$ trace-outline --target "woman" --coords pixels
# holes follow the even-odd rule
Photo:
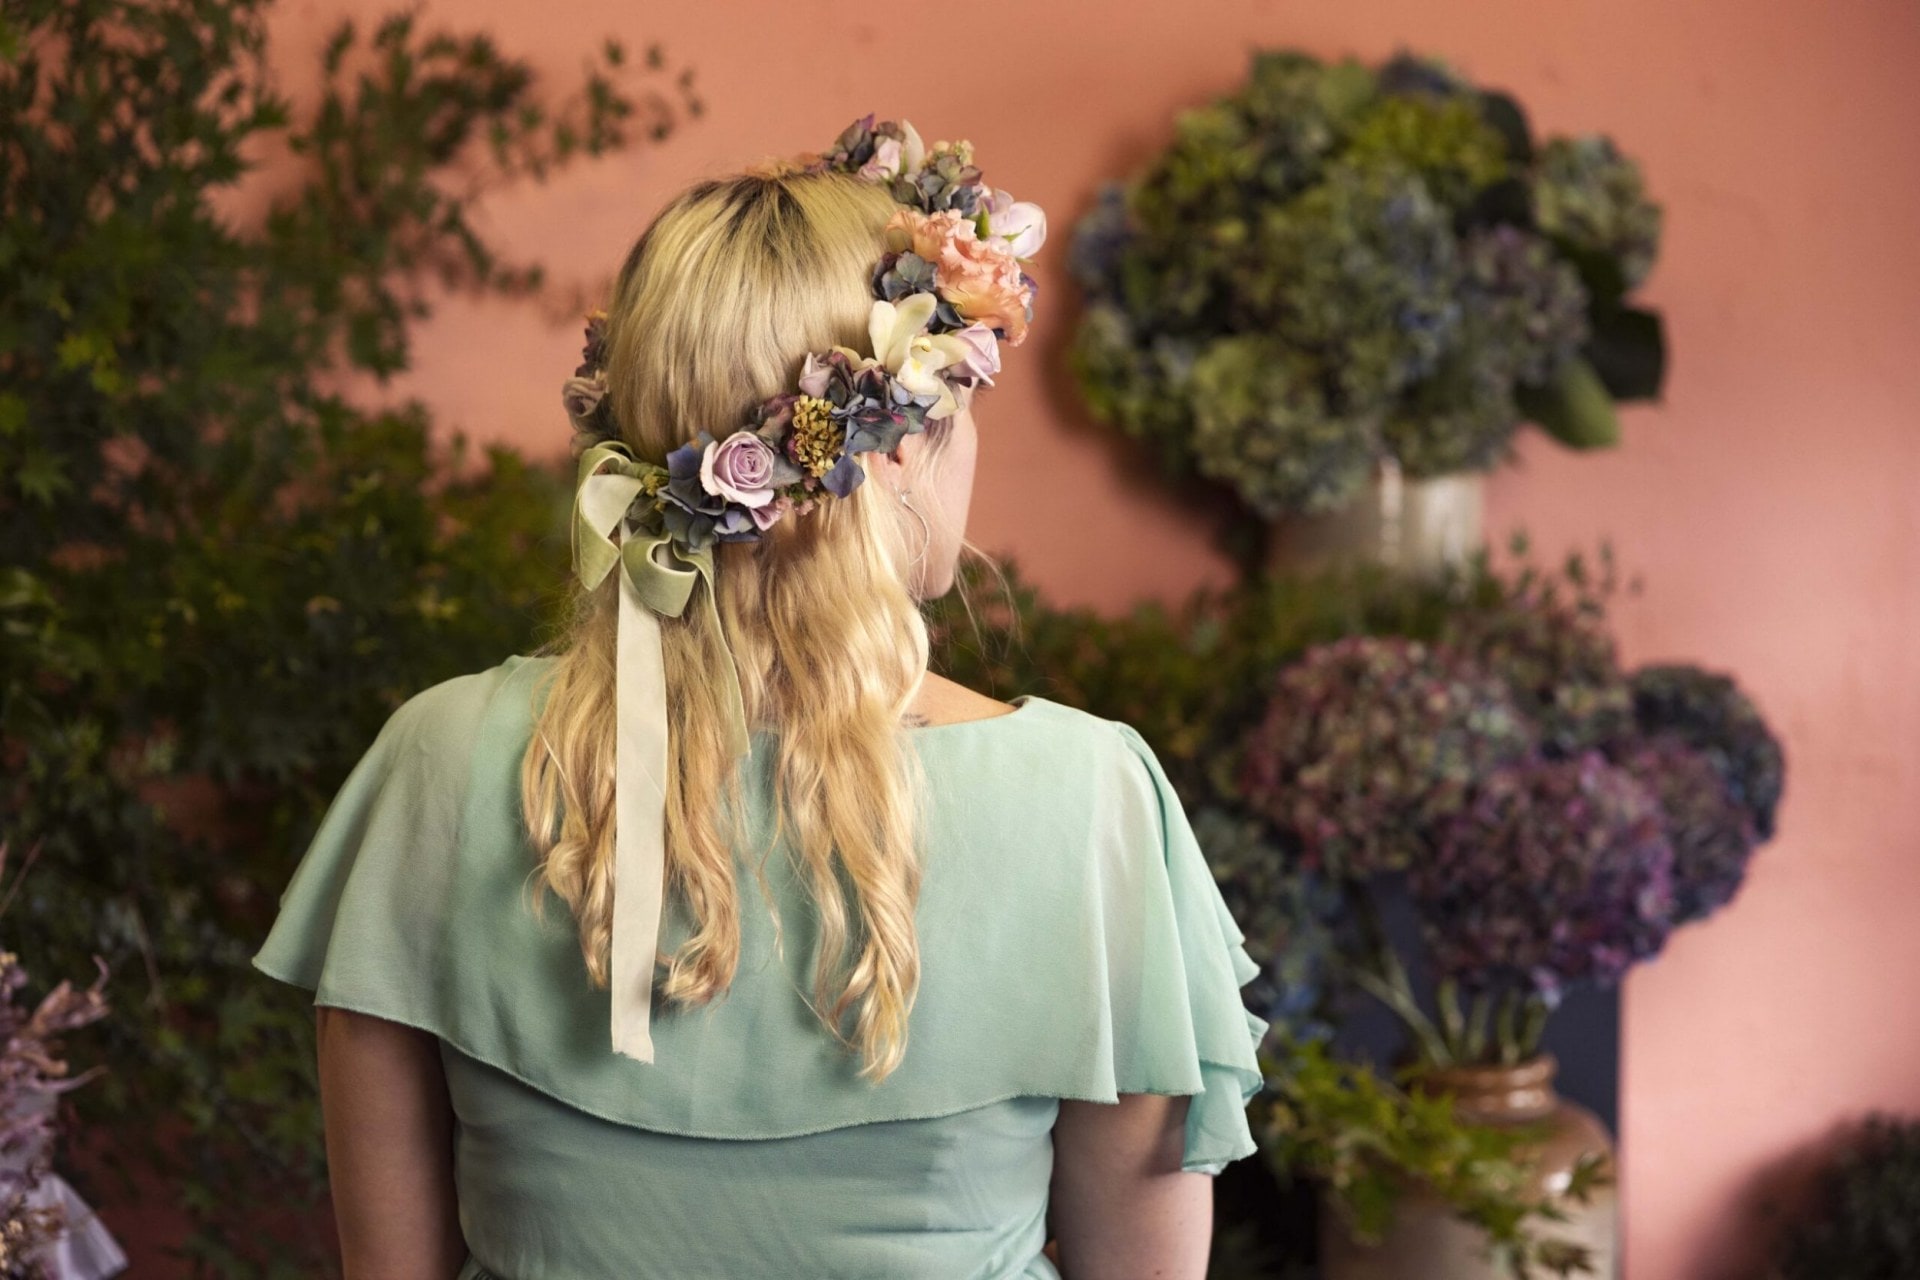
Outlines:
[[[1237,999],[1253,969],[1160,764],[1132,728],[1031,695],[1003,705],[930,673],[921,604],[952,588],[974,476],[977,394],[1029,322],[1033,283],[1018,267],[1045,236],[1040,212],[982,184],[967,145],[925,147],[909,127],[865,119],[822,155],[692,187],[661,213],[630,253],[567,394],[582,465],[574,534],[581,607],[553,651],[438,684],[400,707],[331,805],[255,964],[316,994],[326,1141],[347,1277],[576,1280],[587,1277],[1196,1277],[1206,1271],[1213,1173],[1253,1151],[1243,1105],[1260,1083],[1254,1048],[1266,1026]]]

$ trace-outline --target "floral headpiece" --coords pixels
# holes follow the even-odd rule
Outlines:
[[[1044,211],[984,184],[967,141],[925,146],[911,124],[866,116],[850,125],[827,152],[808,157],[807,172],[841,171],[884,186],[901,206],[885,226],[886,250],[873,268],[868,353],[841,347],[807,354],[794,387],[763,401],[724,435],[702,430],[657,463],[635,457],[610,418],[605,371],[606,314],[588,314],[583,360],[562,391],[580,465],[573,520],[574,572],[589,590],[620,566],[616,712],[615,880],[611,964],[613,1049],[651,1063],[650,1004],[664,889],[664,780],[667,766],[667,724],[658,617],[681,615],[701,578],[712,625],[721,632],[713,597],[714,544],[757,540],[781,518],[809,513],[822,500],[849,496],[866,476],[855,454],[894,449],[903,437],[958,412],[956,390],[990,382],[1000,370],[999,342],[1024,342],[1037,286],[1022,267],[1046,239]],[[720,673],[734,753],[750,750],[735,668],[729,659]]]

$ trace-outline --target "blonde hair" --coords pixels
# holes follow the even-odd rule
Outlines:
[[[718,544],[714,598],[737,671],[749,726],[778,726],[775,842],[783,833],[818,910],[821,938],[810,1003],[829,1033],[862,1058],[861,1075],[879,1082],[901,1063],[920,973],[914,913],[920,891],[924,779],[900,719],[927,671],[929,634],[908,580],[921,533],[885,483],[870,479],[845,499],[826,499],[807,515],[780,520],[758,542]],[[762,399],[791,389],[805,354],[839,345],[865,350],[873,266],[884,251],[883,227],[897,206],[884,189],[849,176],[776,163],[692,187],[661,211],[628,254],[607,309],[607,395],[620,435],[640,457],[657,461],[704,428],[721,437]],[[579,598],[570,627],[551,649],[558,657],[522,771],[522,802],[540,881],[573,909],[591,982],[607,985],[612,899],[616,579]],[[689,911],[693,932],[668,960],[662,995],[683,1007],[707,1003],[727,990],[739,966],[741,904],[733,856],[747,845],[738,774],[724,739],[719,668],[729,655],[696,599],[679,618],[661,619],[671,738],[666,803],[667,894]],[[929,424],[930,459],[945,441],[946,423]]]

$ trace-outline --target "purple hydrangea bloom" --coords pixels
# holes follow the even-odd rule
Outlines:
[[[606,311],[597,309],[588,313],[586,318],[582,362],[576,369],[576,376],[587,377],[605,366],[608,317]]]
[[[1414,864],[1410,878],[1436,974],[1476,991],[1519,983],[1554,1005],[1571,986],[1616,984],[1631,965],[1658,953],[1674,925],[1674,850],[1665,833],[1659,802],[1633,775],[1593,750],[1565,760],[1535,758],[1496,769],[1476,785],[1471,801],[1439,827],[1430,856]]]
[[[969,217],[974,216],[985,202],[988,194],[982,182],[982,172],[978,167],[964,161],[952,151],[934,151],[929,154],[925,163],[915,174],[902,173],[891,183],[891,191],[896,201],[919,208],[923,212],[957,211]]]
[[[1381,93],[1408,96],[1423,96],[1445,99],[1472,93],[1472,87],[1442,61],[1401,52],[1382,65],[1378,74],[1378,83]]]
[[[933,264],[911,251],[884,255],[875,267],[873,285],[874,296],[894,303],[915,293],[933,293],[937,291]],[[940,331],[936,324],[933,331]]]
[[[873,158],[876,146],[885,126],[876,127],[876,116],[871,112],[847,125],[831,148],[824,152],[813,167],[817,170],[840,170],[856,172]]]
[[[703,430],[691,441],[669,452],[665,459],[670,478],[659,494],[661,526],[676,540],[695,552],[709,546],[717,537],[722,519],[729,508],[724,499],[705,490],[700,474],[703,451],[713,440],[711,434]]]
[[[1560,257],[1542,237],[1506,224],[1471,233],[1463,243],[1466,301],[1485,359],[1509,381],[1525,385],[1541,385],[1552,379],[1581,349],[1589,338],[1589,295],[1573,265]]]
[[[852,450],[843,453],[821,478],[822,487],[837,497],[843,498],[850,495],[864,479],[864,469],[854,460]]]
[[[1642,668],[1631,677],[1632,711],[1641,733],[1672,734],[1704,754],[1719,769],[1736,799],[1751,816],[1757,836],[1764,841],[1772,838],[1784,784],[1784,759],[1781,746],[1752,702],[1730,677],[1681,664]]]
[[[832,404],[832,416],[845,426],[843,454],[892,449],[904,435],[919,431],[924,424],[925,407],[909,398],[897,404],[891,379],[883,367],[873,363],[855,366],[841,350],[830,353],[823,362],[827,372],[826,384],[821,398]]]
[[[1120,290],[1120,265],[1125,249],[1136,233],[1127,203],[1126,188],[1119,183],[1107,183],[1101,188],[1094,206],[1077,226],[1070,243],[1067,261],[1068,274],[1094,299],[1117,298]]]
[[[1443,643],[1484,669],[1501,674],[1523,711],[1540,730],[1545,750],[1551,755],[1570,755],[1601,746],[1632,729],[1632,696],[1619,667],[1613,640],[1598,617],[1575,603],[1558,599],[1542,587],[1524,589],[1490,606],[1454,611],[1440,634]]]
[[[1680,925],[1702,919],[1729,903],[1742,885],[1750,858],[1759,843],[1751,816],[1744,810],[1713,761],[1675,736],[1665,735],[1635,742],[1612,753],[1617,762],[1657,798],[1674,855],[1675,924]]]
[[[1359,637],[1317,647],[1279,675],[1264,716],[1242,743],[1239,789],[1247,805],[1300,844],[1308,866],[1355,879],[1405,867],[1415,859],[1434,823],[1465,804],[1474,781],[1490,769],[1530,753],[1535,735],[1501,682],[1459,661],[1452,653],[1407,640]]]

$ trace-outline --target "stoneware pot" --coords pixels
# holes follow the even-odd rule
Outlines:
[[[1556,1063],[1548,1054],[1511,1067],[1474,1067],[1435,1072],[1424,1087],[1431,1092],[1453,1094],[1458,1115],[1474,1123],[1520,1127],[1544,1123],[1547,1137],[1519,1153],[1531,1169],[1527,1195],[1560,1198],[1569,1220],[1559,1224],[1534,1219],[1536,1233],[1586,1246],[1594,1262],[1594,1280],[1618,1280],[1617,1204],[1614,1185],[1599,1186],[1583,1204],[1563,1197],[1574,1169],[1585,1155],[1605,1154],[1611,1172],[1613,1147],[1606,1129],[1590,1111],[1558,1097],[1553,1088]],[[1488,1259],[1483,1233],[1454,1217],[1430,1194],[1414,1187],[1401,1198],[1394,1223],[1380,1244],[1370,1247],[1353,1241],[1330,1208],[1323,1209],[1319,1231],[1322,1275],[1329,1280],[1505,1280],[1512,1272]]]
[[[1278,571],[1308,571],[1340,565],[1378,565],[1426,577],[1463,563],[1481,547],[1483,535],[1483,477],[1477,473],[1462,473],[1419,480],[1404,479],[1397,465],[1390,461],[1377,468],[1369,484],[1352,504],[1325,515],[1286,517],[1274,523],[1269,544],[1269,566]]]

